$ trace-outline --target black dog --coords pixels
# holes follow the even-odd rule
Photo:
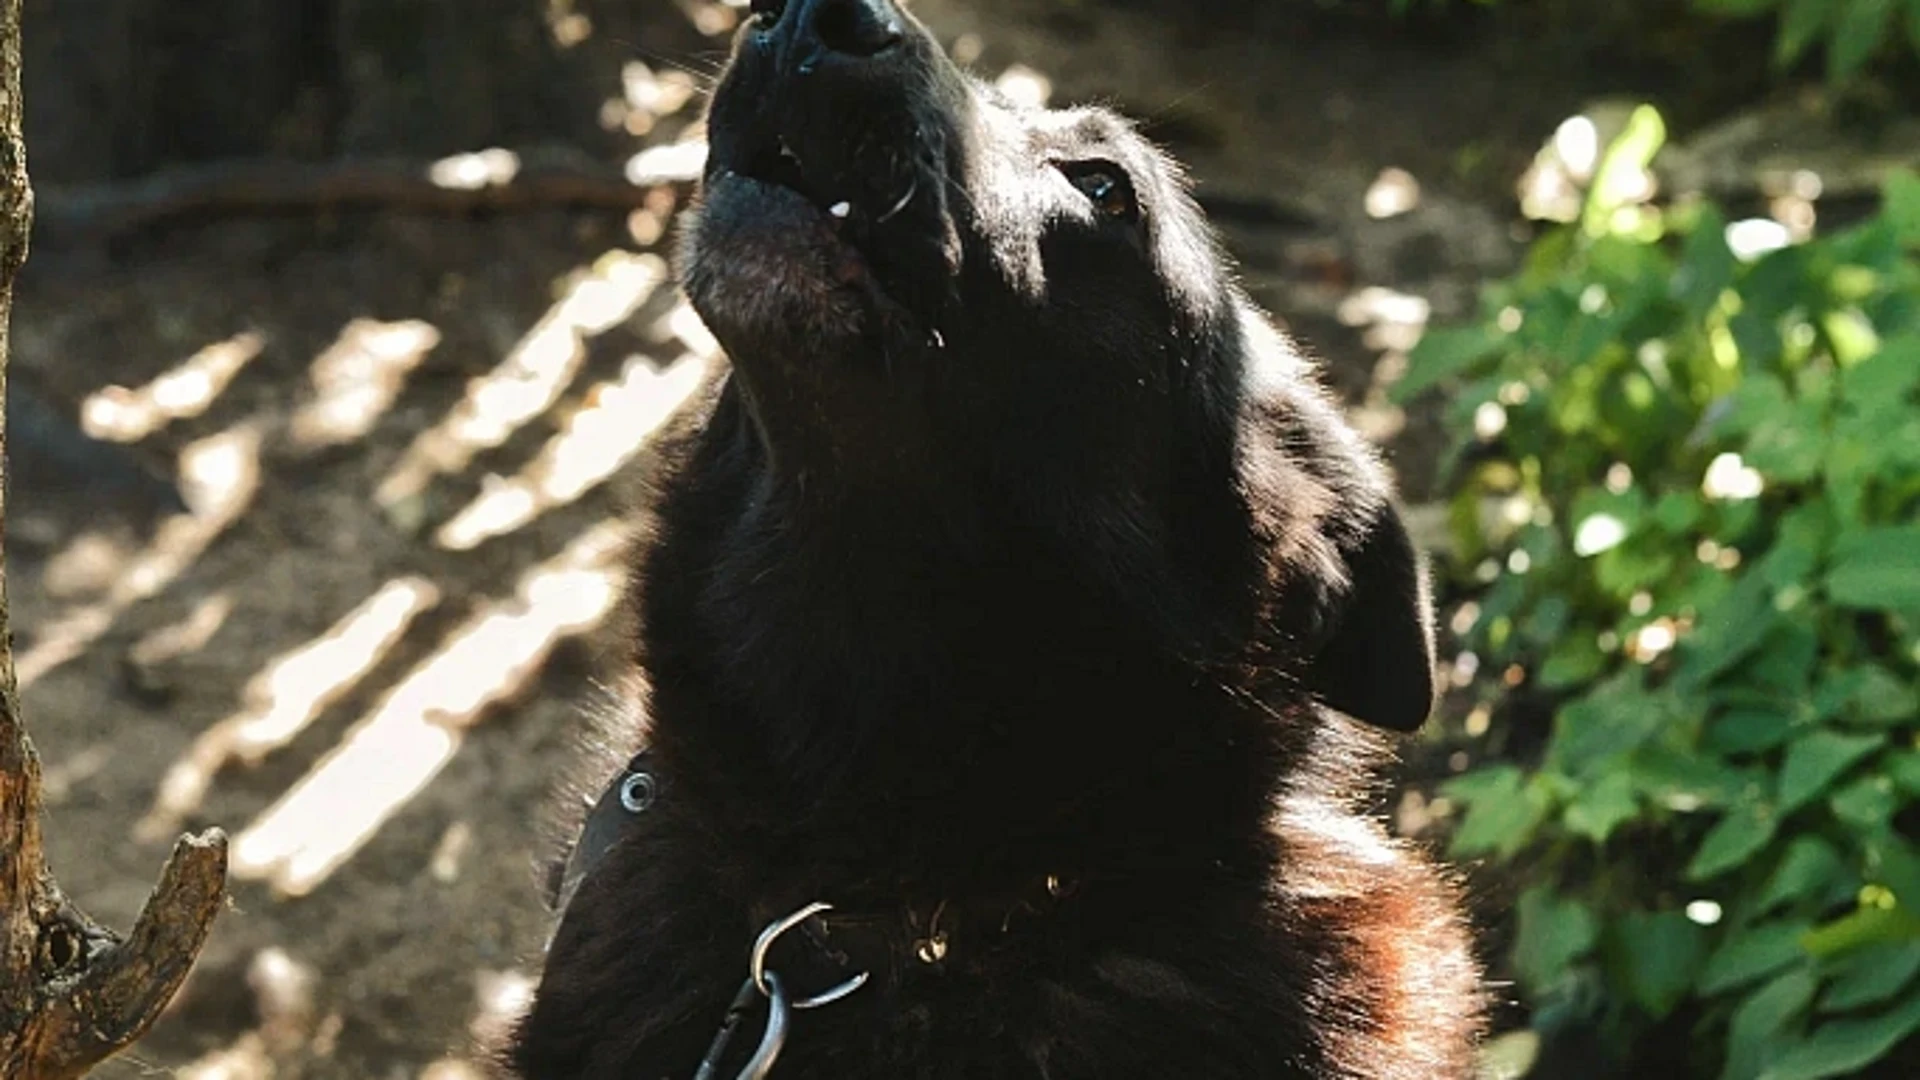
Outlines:
[[[771,1024],[778,1079],[1466,1077],[1481,1010],[1479,976],[1446,881],[1355,809],[1381,753],[1364,724],[1411,731],[1431,708],[1433,659],[1423,576],[1378,464],[1319,391],[1298,354],[1243,297],[1171,164],[1108,112],[1021,110],[961,74],[893,0],[757,0],[710,110],[710,163],[681,258],[686,291],[733,361],[662,442],[631,602],[647,718],[625,737],[646,744],[616,841],[589,830],[597,863],[572,892],[533,1006],[505,1054],[512,1071],[534,1080],[687,1080],[727,1022],[739,1031],[702,1075],[733,1077]],[[792,913],[793,928],[772,932],[763,990],[747,980],[755,936]],[[844,999],[793,1012],[807,997],[849,990]]]

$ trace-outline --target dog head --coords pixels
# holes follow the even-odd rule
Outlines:
[[[709,107],[710,154],[695,215],[684,236],[680,270],[690,300],[727,351],[776,488],[816,505],[862,508],[967,503],[968,510],[913,516],[912,529],[986,517],[985,532],[1017,528],[1043,539],[1065,567],[1166,627],[1176,646],[1212,664],[1257,663],[1354,717],[1399,730],[1419,726],[1432,702],[1432,652],[1422,574],[1378,463],[1313,385],[1310,370],[1235,286],[1219,246],[1173,163],[1111,111],[1022,107],[961,72],[895,0],[758,0]]]

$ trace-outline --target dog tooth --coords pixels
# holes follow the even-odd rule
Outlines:
[[[844,219],[848,217],[852,211],[851,202],[842,200],[833,204],[828,208],[828,212],[835,218]]]

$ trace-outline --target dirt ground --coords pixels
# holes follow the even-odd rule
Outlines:
[[[603,666],[591,625],[604,594],[592,530],[617,512],[605,484],[463,551],[434,538],[477,495],[518,491],[511,480],[554,436],[618,395],[623,371],[657,396],[671,392],[671,361],[703,343],[664,290],[632,303],[653,263],[601,259],[606,252],[651,252],[619,215],[538,210],[480,220],[373,214],[294,222],[232,220],[144,235],[107,251],[37,250],[19,293],[15,346],[20,378],[101,424],[158,411],[133,449],[161,468],[185,470],[197,519],[141,522],[110,499],[16,491],[9,552],[28,719],[49,769],[52,855],[65,886],[100,918],[128,926],[167,850],[164,827],[140,832],[170,770],[252,709],[258,762],[227,761],[183,807],[179,826],[224,825],[253,859],[184,994],[146,1042],[97,1076],[445,1078],[469,1075],[473,1038],[523,994],[548,922],[529,872],[543,838],[537,821]],[[1506,86],[1483,58],[1307,37],[1282,25],[1162,27],[1131,11],[1039,18],[1016,0],[921,0],[915,10],[990,75],[1020,63],[1050,79],[1056,100],[1109,99],[1142,116],[1192,166],[1260,300],[1310,341],[1370,432],[1395,439],[1395,462],[1416,494],[1431,486],[1432,429],[1381,407],[1373,378],[1382,347],[1394,345],[1395,294],[1421,298],[1440,317],[1470,306],[1475,283],[1516,258],[1507,212],[1458,157],[1467,146],[1505,176],[1578,101],[1568,88]],[[399,496],[391,485],[423,433],[443,427],[476,380],[509,359],[546,360],[580,347],[553,405]],[[342,355],[344,337],[372,342],[355,372],[396,371],[392,400],[359,431],[314,446],[315,359]],[[277,849],[271,807],[359,732],[395,738]],[[1384,167],[1403,168],[1422,183],[1418,206],[1384,221],[1368,216],[1364,197]],[[709,64],[724,42],[688,28],[669,42],[635,44],[653,66]],[[327,873],[325,827],[354,825],[351,807],[390,803],[357,850]],[[311,643],[360,641],[384,619],[385,642],[362,656],[309,653],[302,664],[272,665]],[[534,583],[525,575],[571,552],[573,561]],[[526,380],[489,398],[534,399]],[[152,383],[197,355],[188,376]],[[563,636],[544,660],[536,647],[552,632]]]

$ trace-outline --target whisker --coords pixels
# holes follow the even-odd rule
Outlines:
[[[876,219],[876,224],[883,224],[895,217],[907,207],[917,192],[918,184],[917,179],[910,179],[908,189],[892,207]]]

